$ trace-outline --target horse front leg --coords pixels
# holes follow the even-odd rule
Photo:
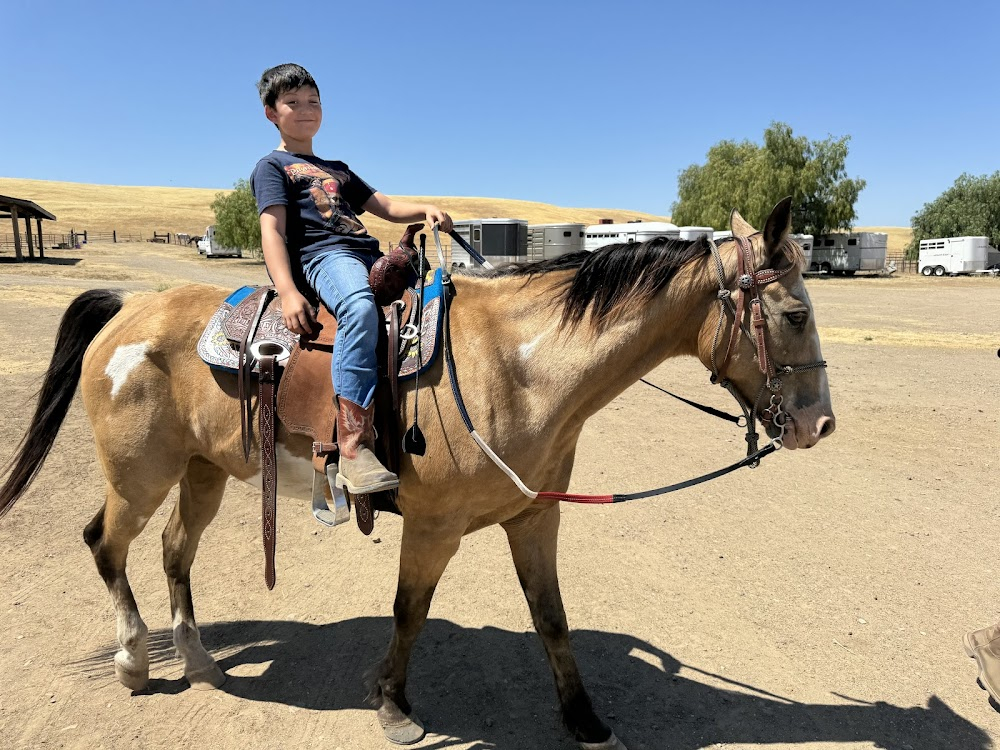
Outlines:
[[[407,669],[413,645],[425,623],[435,588],[448,563],[458,549],[462,534],[461,530],[448,530],[429,524],[421,524],[405,519],[402,535],[398,584],[394,605],[394,630],[388,652],[378,669],[371,696],[378,707],[378,719],[388,740],[396,744],[410,744],[418,742],[424,735],[423,726],[414,713],[405,695]]]
[[[624,746],[596,714],[582,681],[570,644],[568,628],[557,577],[557,538],[561,512],[557,503],[531,507],[504,524],[516,570],[530,610],[535,628],[543,642],[554,677],[565,724],[584,750],[625,750]]]

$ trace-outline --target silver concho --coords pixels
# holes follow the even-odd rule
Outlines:
[[[772,378],[768,384],[768,388],[771,392],[776,393],[781,391],[783,384],[780,378],[774,377],[776,378]]]
[[[751,288],[753,281],[751,274],[742,274],[739,279],[739,287],[743,289],[747,289]]]

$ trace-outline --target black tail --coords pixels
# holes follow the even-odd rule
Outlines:
[[[4,515],[25,492],[41,469],[67,413],[81,376],[82,361],[87,348],[100,331],[123,307],[124,292],[117,290],[91,290],[80,295],[69,306],[60,323],[54,353],[39,393],[37,407],[30,426],[17,448],[15,454],[3,468],[3,474],[13,467],[7,480],[0,489],[0,518]]]

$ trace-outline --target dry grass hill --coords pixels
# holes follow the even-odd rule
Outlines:
[[[42,230],[47,233],[68,233],[70,229],[150,235],[154,232],[183,232],[200,235],[213,220],[211,204],[219,190],[192,188],[115,186],[0,177],[0,194],[31,200],[56,216],[57,222],[45,222]],[[473,218],[508,217],[526,219],[529,223],[570,222],[593,224],[603,217],[623,222],[629,220],[669,221],[668,217],[621,209],[596,209],[566,208],[549,204],[496,198],[398,196],[408,200],[437,203],[456,219]],[[398,240],[402,228],[366,215],[365,222],[370,232],[384,244]],[[859,230],[888,232],[890,254],[901,252],[910,239],[910,229],[902,227],[858,227]],[[11,231],[9,226],[0,225],[0,234]]]

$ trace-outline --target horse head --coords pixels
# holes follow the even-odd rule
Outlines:
[[[836,428],[829,389],[813,308],[803,280],[803,255],[801,249],[791,238],[791,198],[787,198],[776,204],[759,233],[734,210],[731,219],[732,238],[723,241],[713,252],[719,290],[719,318],[709,315],[699,334],[699,358],[713,373],[713,378],[728,388],[746,410],[760,418],[770,438],[781,437],[785,448],[810,448]]]

